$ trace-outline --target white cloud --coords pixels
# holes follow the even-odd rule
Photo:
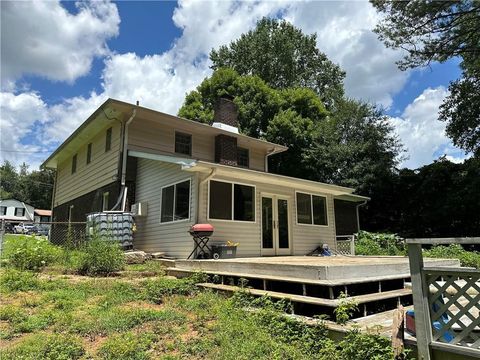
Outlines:
[[[317,33],[317,46],[322,51],[333,61],[339,64],[347,72],[345,86],[347,95],[380,104],[386,107],[390,107],[393,101],[392,96],[402,89],[408,77],[408,73],[400,71],[394,63],[402,57],[401,52],[386,48],[372,31],[379,19],[377,12],[369,2],[365,1],[331,2],[315,1],[311,2],[296,2],[286,14],[286,18],[307,33]]]
[[[131,53],[106,55],[104,69],[102,73],[102,90],[87,97],[75,97],[46,108],[48,126],[37,135],[40,143],[52,145],[64,139],[109,96],[133,103],[137,100],[144,106],[175,114],[183,102],[186,93],[195,88],[210,73],[208,54],[211,49],[230,42],[254,27],[256,22],[263,16],[274,16],[284,18],[301,28],[305,33],[318,33],[317,45],[329,58],[338,63],[347,71],[346,90],[348,95],[378,103],[387,107],[391,105],[393,95],[402,89],[408,77],[408,73],[400,72],[394,62],[401,57],[400,53],[384,47],[371,30],[379,19],[370,2],[284,2],[280,1],[248,2],[220,2],[179,1],[173,16],[174,23],[182,30],[182,34],[165,53],[142,56]],[[88,71],[93,57],[107,54],[106,39],[117,34],[119,21],[116,5],[104,2],[81,6],[77,15],[68,14],[59,3],[38,3],[32,8],[39,20],[34,21],[23,13],[19,15],[34,42],[48,45],[55,44],[52,59],[42,52],[35,52],[36,47],[22,47],[16,51],[20,60],[15,67],[13,61],[6,61],[7,74],[12,78],[28,72],[59,80],[71,81]],[[402,117],[393,120],[402,139],[409,149],[411,158],[405,165],[413,167],[430,162],[437,153],[442,152],[455,159],[461,156],[444,135],[444,125],[435,119],[438,107],[447,90],[442,88],[428,90],[406,109]],[[3,1],[1,7],[18,14],[23,5],[4,5]],[[45,23],[47,29],[30,34],[36,25]],[[70,24],[64,34],[55,34],[58,29],[66,23]],[[12,41],[19,41],[17,36],[10,35],[13,39],[6,42],[12,46]],[[63,57],[64,50],[72,52],[72,57]],[[5,63],[2,57],[2,72]],[[425,108],[431,109],[418,114]],[[4,34],[2,30],[2,51]],[[20,29],[20,34],[27,34]],[[90,40],[83,40],[90,35]],[[2,28],[4,23],[2,11]]]
[[[74,15],[65,10],[59,1],[1,1],[1,57],[2,89],[11,91],[14,87],[14,81],[23,75],[30,74],[47,78],[51,80],[72,82],[80,76],[87,74],[90,69],[93,57],[106,55],[108,51],[106,40],[117,35],[120,19],[116,6],[110,2],[98,1],[88,3],[80,2],[76,3],[78,13]]]
[[[450,140],[445,133],[445,123],[438,120],[438,109],[449,92],[442,86],[433,89],[431,88],[426,89],[410,104],[405,109],[401,117],[393,118],[391,120],[401,140],[407,149],[409,157],[401,166],[411,168],[416,168],[430,163],[442,155],[446,155],[449,160],[456,162],[460,162],[466,158],[464,152],[453,146]]]
[[[36,136],[35,132],[35,126],[47,122],[47,106],[42,100],[38,94],[30,92],[17,95],[9,93],[0,93],[0,111],[1,115],[0,130],[0,142],[1,156],[2,160],[8,160],[15,164],[20,164],[23,162],[37,166],[41,158],[46,154],[41,152],[47,150],[44,146],[33,140]]]

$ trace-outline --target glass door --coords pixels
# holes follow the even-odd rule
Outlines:
[[[290,226],[289,203],[288,198],[273,195],[271,196],[262,196],[262,249],[261,253],[263,256],[282,255],[290,255],[291,251]]]

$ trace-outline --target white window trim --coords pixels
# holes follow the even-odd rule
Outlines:
[[[159,220],[160,224],[168,224],[185,222],[189,222],[191,218],[191,203],[192,199],[191,195],[192,191],[191,192],[192,182],[192,177],[185,179],[166,185],[162,186],[160,190],[160,215]],[[174,216],[175,208],[176,196],[175,185],[176,185],[180,183],[186,182],[187,180],[189,183],[189,197],[188,214],[188,218],[179,220],[175,220],[162,222],[162,199],[163,189],[172,186],[174,186],[173,210],[173,214]]]
[[[173,140],[173,151],[171,151],[175,154],[193,158],[194,141],[194,137],[193,134],[192,134],[187,131],[185,131],[174,129]],[[190,153],[188,156],[187,154],[179,153],[175,151],[176,143],[176,134],[179,133],[185,135],[190,135],[191,143],[190,149]]]
[[[256,185],[225,180],[212,179],[208,181],[207,207],[207,220],[212,221],[241,223],[252,224],[257,224],[257,205],[256,200],[257,198]],[[232,215],[232,219],[218,219],[210,217],[210,185],[211,181],[221,182],[226,183],[232,184],[231,207]],[[254,194],[253,200],[254,210],[254,221],[236,220],[233,219],[234,215],[234,190],[233,188],[235,184],[240,185],[248,186],[253,188]]]
[[[329,227],[330,221],[328,211],[328,196],[324,194],[306,192],[302,191],[297,191],[296,189],[295,194],[295,219],[296,225],[301,226],[326,227],[324,228]],[[297,197],[297,193],[305,194],[306,195],[310,195],[311,201],[311,206],[312,224],[299,223],[298,220],[298,210]],[[316,196],[325,198],[325,208],[327,224],[326,225],[316,224],[313,223],[314,219],[313,208],[313,200],[312,196]]]

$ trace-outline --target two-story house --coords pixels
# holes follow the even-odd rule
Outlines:
[[[288,149],[283,146],[243,135],[238,132],[236,106],[226,98],[218,100],[212,126],[170,115],[136,105],[110,99],[100,106],[42,165],[57,170],[54,189],[53,210],[53,221],[84,221],[88,212],[116,209],[129,210],[133,203],[142,203],[142,216],[136,216],[137,229],[133,247],[147,251],[160,251],[177,258],[186,258],[193,249],[193,241],[187,230],[195,223],[210,223],[215,227],[212,243],[230,240],[239,243],[236,256],[285,255],[303,255],[325,243],[335,250],[335,235],[347,235],[358,231],[358,205],[364,203],[368,198],[353,194],[354,189],[268,173],[268,158]]]
[[[23,202],[15,199],[0,199],[0,220],[3,220],[7,222],[19,223],[20,222],[32,222],[34,219],[34,207]]]

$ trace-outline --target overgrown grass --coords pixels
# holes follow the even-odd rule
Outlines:
[[[213,292],[197,290],[195,282],[204,281],[202,273],[188,279],[177,279],[161,276],[155,279],[129,278],[95,278],[79,281],[81,277],[62,279],[55,275],[47,277],[34,273],[3,269],[1,275],[2,303],[0,307],[0,320],[3,345],[0,354],[2,359],[157,359],[318,359],[322,360],[359,359],[353,355],[353,344],[366,347],[356,351],[368,358],[388,359],[391,352],[388,342],[377,336],[351,334],[348,341],[336,342],[329,339],[323,325],[312,327],[285,315],[290,304],[274,302],[267,298],[252,299],[242,293],[229,299]],[[19,283],[12,282],[13,272],[23,280]]]
[[[356,255],[383,256],[394,255],[403,256],[407,256],[407,248],[403,239],[394,234],[376,233],[372,233],[364,231],[360,231],[358,235],[358,239],[355,244],[355,251]],[[471,267],[480,269],[480,252],[474,251],[468,251],[458,244],[452,244],[448,246],[434,246],[430,249],[424,251],[424,257],[434,258],[459,259],[462,266]]]
[[[476,251],[467,251],[463,249],[461,245],[457,244],[451,244],[448,246],[434,246],[429,250],[424,250],[424,257],[437,258],[450,258],[459,259],[462,266],[471,267],[475,268],[480,269],[480,253]]]

